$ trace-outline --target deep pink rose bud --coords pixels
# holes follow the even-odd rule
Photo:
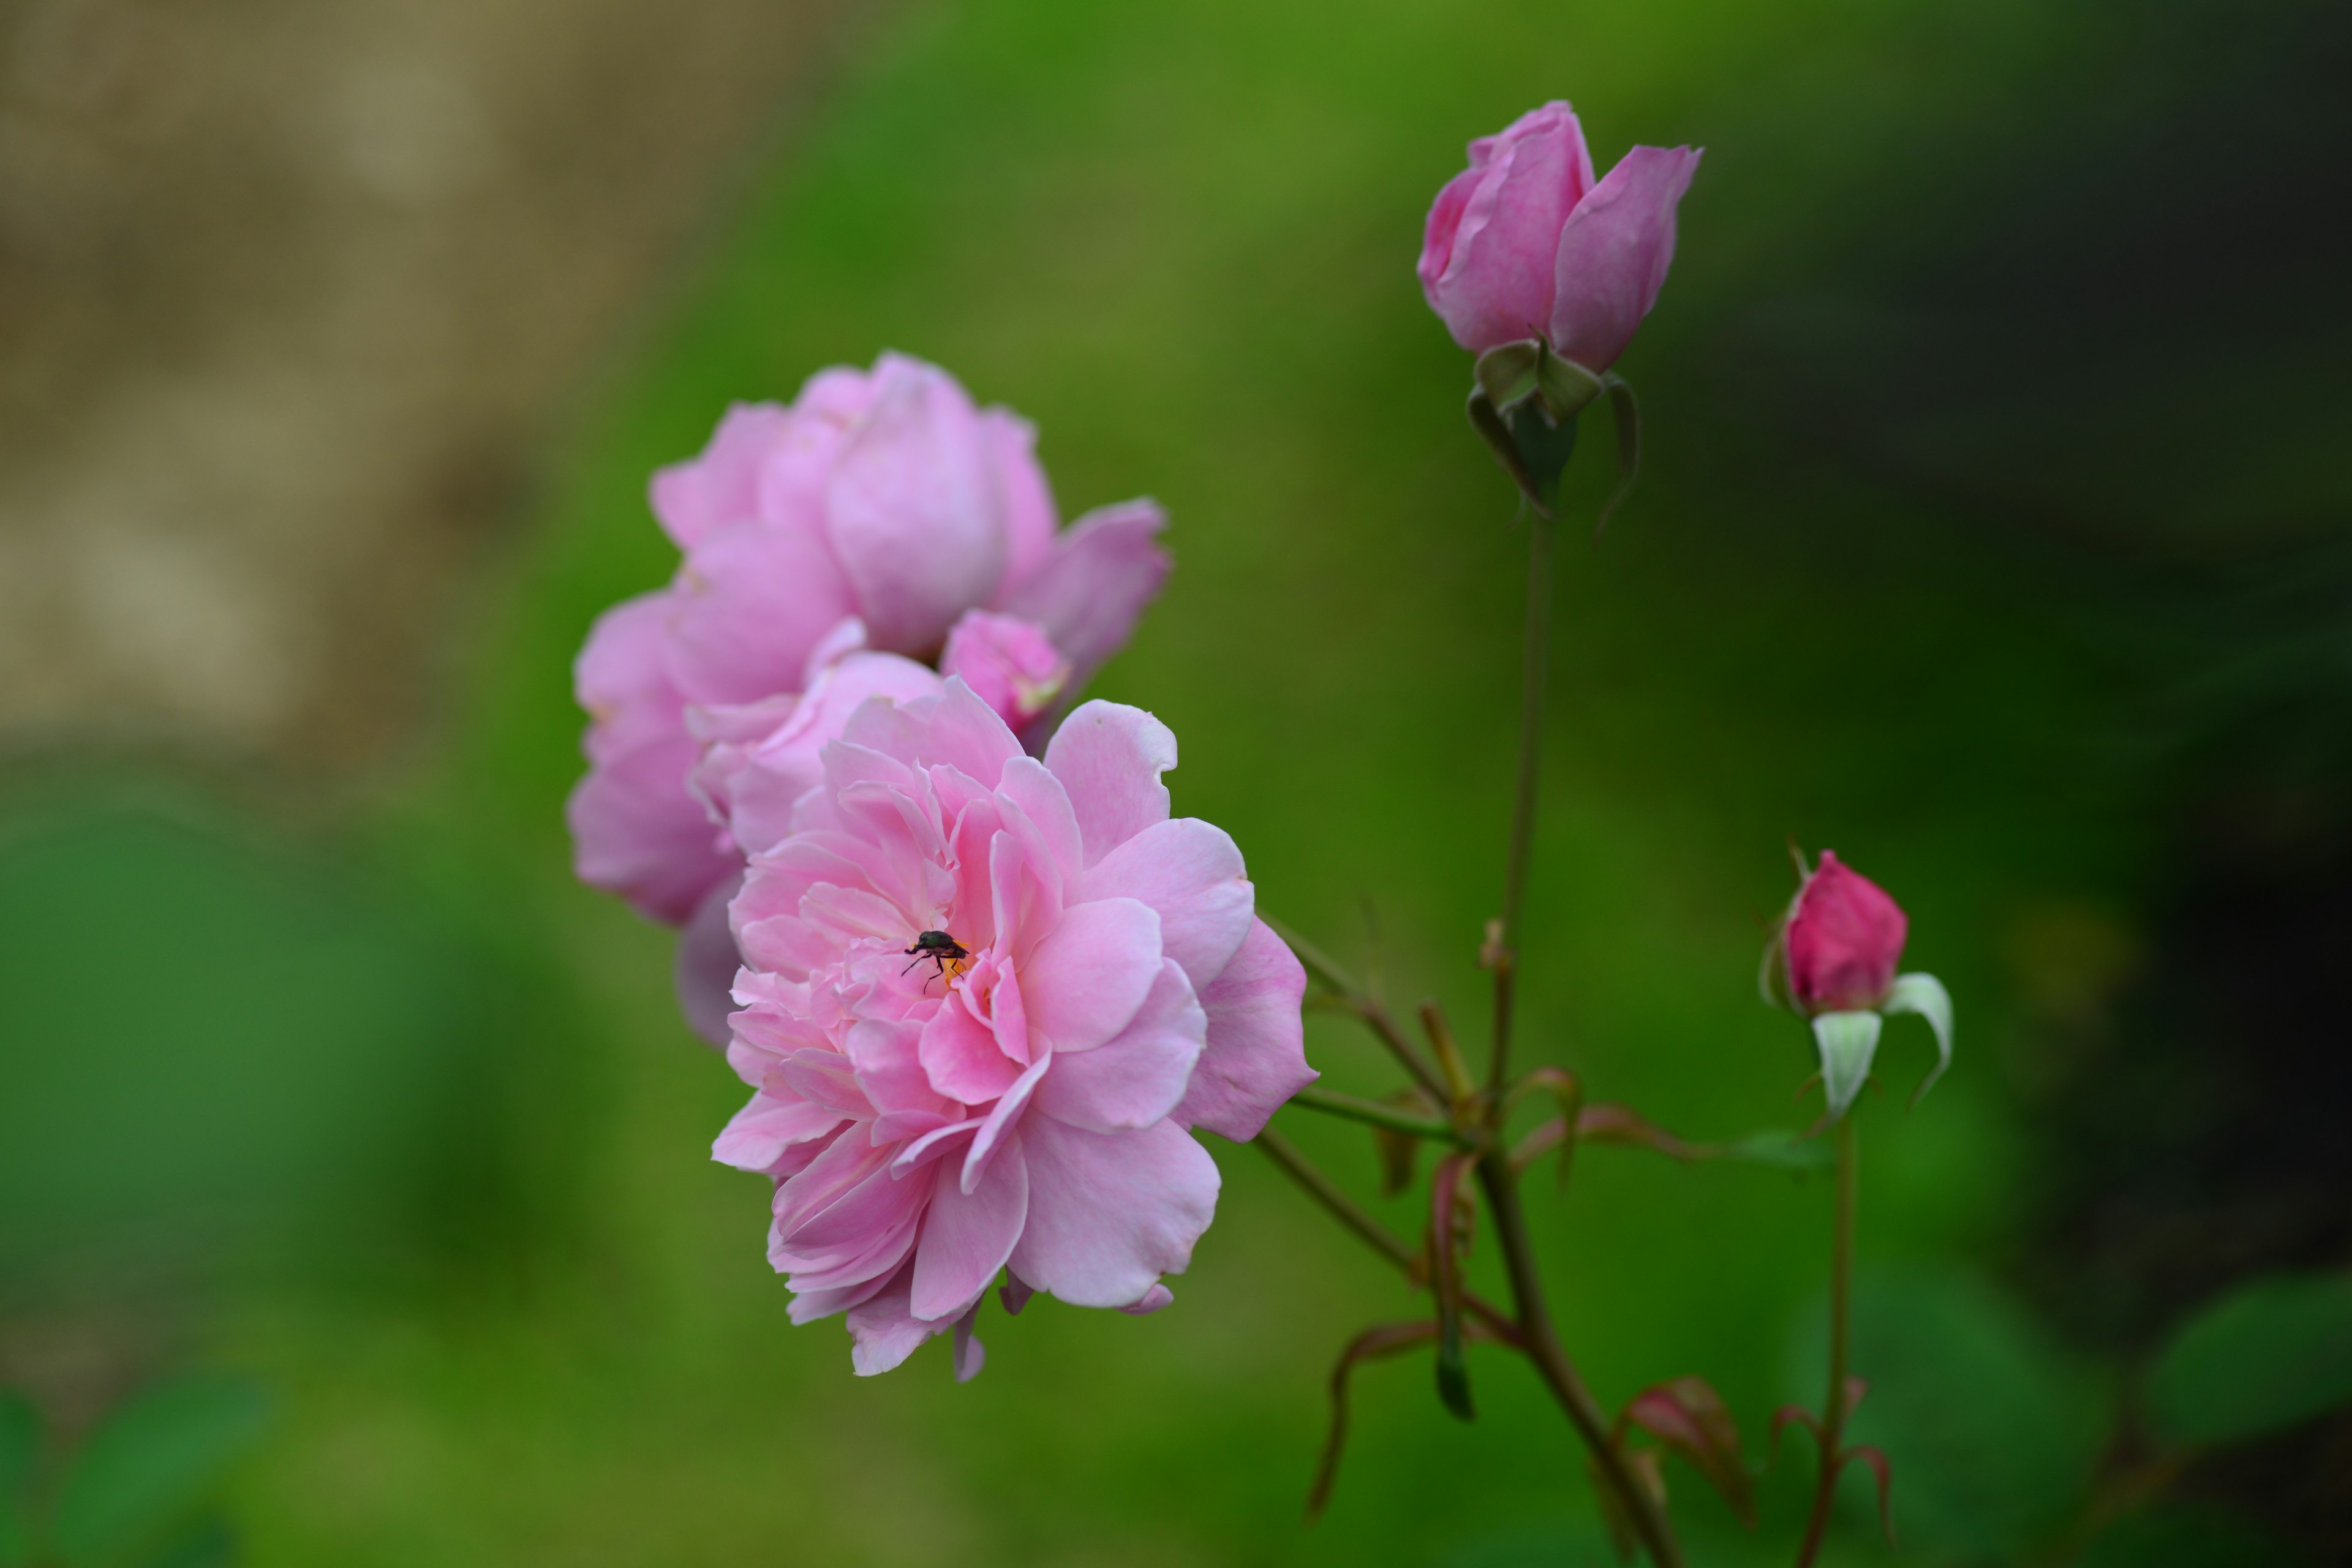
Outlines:
[[[1949,995],[1934,975],[1896,973],[1907,936],[1907,917],[1889,894],[1824,849],[1816,867],[1807,871],[1799,858],[1801,884],[1767,951],[1761,984],[1767,1001],[1784,1004],[1811,1022],[1832,1118],[1843,1116],[1868,1079],[1885,1016],[1914,1012],[1927,1018],[1937,1037],[1939,1062],[1914,1095],[1915,1103],[1949,1066],[1953,1016]]]
[[[1418,271],[1427,300],[1460,345],[1476,353],[1521,340],[1542,339],[1553,353],[1598,374],[1620,357],[1657,297],[1675,250],[1675,209],[1702,156],[1697,149],[1636,146],[1598,183],[1577,117],[1565,101],[1553,101],[1526,114],[1503,132],[1471,142],[1468,168],[1443,187],[1429,215]]]
[[[1875,1008],[1883,1004],[1892,988],[1907,933],[1907,918],[1884,889],[1840,862],[1833,852],[1824,850],[1816,869],[1799,892],[1788,921],[1784,936],[1789,995],[1798,1010],[1810,1016],[1815,1013]]]

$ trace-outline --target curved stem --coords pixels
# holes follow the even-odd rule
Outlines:
[[[1796,1568],[1811,1568],[1822,1544],[1835,1498],[1846,1416],[1852,1402],[1847,1394],[1851,1289],[1858,1190],[1858,1144],[1855,1116],[1851,1109],[1838,1123],[1837,1172],[1831,1306],[1830,1370],[1819,1440],[1821,1465],[1811,1514]]]
[[[1619,1496],[1640,1540],[1657,1568],[1683,1568],[1684,1558],[1662,1506],[1631,1474],[1617,1446],[1611,1440],[1607,1420],[1564,1352],[1549,1317],[1518,1196],[1517,1180],[1504,1160],[1489,1159],[1480,1163],[1479,1176],[1492,1210],[1497,1239],[1505,1258],[1518,1314],[1517,1330],[1525,1349],[1580,1435],[1607,1482]]]
[[[1465,1146],[1465,1139],[1448,1121],[1417,1114],[1400,1107],[1310,1085],[1296,1092],[1290,1103],[1324,1113],[1455,1146]]]
[[[1523,653],[1519,754],[1503,911],[1494,953],[1495,990],[1489,1088],[1498,1094],[1507,1080],[1517,945],[1533,842],[1549,660],[1549,620],[1553,595],[1555,521],[1531,510],[1527,611]]]

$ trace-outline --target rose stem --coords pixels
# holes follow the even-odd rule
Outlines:
[[[1845,1420],[1850,1402],[1846,1394],[1853,1258],[1857,1208],[1858,1155],[1855,1107],[1850,1107],[1839,1122],[1832,1285],[1829,1378],[1820,1436],[1821,1464],[1810,1521],[1797,1561],[1798,1568],[1811,1568],[1822,1543],[1835,1496]]]
[[[1554,584],[1553,544],[1556,525],[1551,519],[1528,508],[1530,522],[1527,614],[1524,642],[1518,763],[1503,912],[1494,961],[1495,979],[1494,1011],[1489,1089],[1498,1099],[1507,1079],[1517,952],[1534,834],[1549,659],[1549,624]]]

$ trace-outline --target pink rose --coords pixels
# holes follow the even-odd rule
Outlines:
[[[814,376],[793,405],[740,405],[728,412],[701,457],[659,471],[651,483],[653,510],[685,557],[671,585],[621,605],[599,620],[575,668],[579,698],[592,720],[584,745],[592,766],[567,807],[582,879],[623,896],[653,919],[681,924],[740,868],[739,835],[720,832],[687,781],[701,752],[688,710],[745,710],[797,693],[843,653],[834,643],[852,623],[856,647],[927,664],[937,659],[961,617],[978,609],[1026,623],[1026,636],[1058,653],[1066,694],[1122,645],[1168,572],[1159,508],[1144,500],[1102,509],[1061,531],[1029,425],[1002,408],[979,409],[946,372],[908,357],[885,353],[870,373],[835,367]],[[740,744],[767,712],[711,720]],[[1013,710],[1043,726],[1053,714]]]
[[[1690,148],[1635,147],[1597,184],[1578,120],[1567,102],[1553,101],[1525,115],[1501,133],[1469,144],[1470,167],[1444,186],[1429,214],[1418,271],[1427,300],[1460,345],[1477,353],[1518,340],[1543,339],[1557,354],[1598,374],[1619,358],[1656,300],[1675,252],[1676,205],[1690,184],[1702,153]]]
[[[1213,1215],[1219,1173],[1190,1129],[1251,1139],[1278,1105],[1316,1076],[1302,1056],[1300,964],[1254,912],[1254,891],[1231,837],[1203,821],[1172,818],[1160,774],[1177,760],[1172,734],[1139,709],[1090,701],[1066,719],[1039,762],[962,680],[933,698],[867,700],[821,755],[822,782],[794,806],[792,835],[754,856],[731,915],[742,959],[729,1059],[755,1093],[715,1144],[715,1157],[776,1180],[769,1255],[792,1289],[794,1322],[845,1311],[861,1374],[887,1371],[929,1336],[957,1328],[959,1374],[979,1369],[970,1325],[984,1291],[1005,1271],[1008,1306],[1040,1289],[1073,1304],[1147,1311],[1169,1301],[1161,1275],[1181,1271]]]
[[[1889,894],[1825,850],[1804,879],[1767,952],[1763,987],[1768,1001],[1782,1001],[1812,1025],[1832,1117],[1843,1116],[1868,1079],[1885,1016],[1915,1013],[1927,1018],[1936,1035],[1939,1060],[1914,1096],[1923,1095],[1950,1064],[1953,1009],[1947,990],[1932,974],[1896,973],[1907,937],[1907,917]]]

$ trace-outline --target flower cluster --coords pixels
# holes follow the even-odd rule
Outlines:
[[[689,928],[680,950],[680,995],[698,1028],[724,1043],[725,986],[735,967],[723,917],[747,854],[774,841],[793,792],[813,781],[817,750],[862,700],[935,693],[942,673],[959,674],[1028,739],[1040,739],[1096,668],[1123,645],[1168,573],[1160,508],[1144,500],[1102,508],[1062,530],[1029,425],[1002,408],[980,408],[945,371],[903,355],[884,354],[870,373],[834,367],[811,378],[793,405],[738,405],[723,418],[704,453],[653,477],[652,510],[684,557],[670,585],[618,605],[598,620],[574,668],[591,767],[567,805],[578,875],[658,921]],[[751,755],[772,764],[761,795],[739,803],[730,792]]]
[[[1028,426],[1002,409],[979,409],[944,371],[887,354],[871,372],[824,371],[791,404],[736,406],[700,457],[654,477],[653,510],[685,556],[673,583],[600,618],[576,664],[591,767],[568,806],[580,877],[683,931],[677,973],[683,1009],[755,1091],[714,1152],[776,1183],[770,1258],[789,1278],[795,1322],[846,1311],[861,1373],[887,1370],[930,1335],[957,1327],[959,1375],[979,1369],[971,1316],[1001,1271],[1012,1309],[1037,1289],[1077,1304],[1154,1310],[1213,1214],[1218,1172],[1191,1129],[1245,1141],[1312,1074],[1300,1049],[1304,971],[1255,912],[1239,849],[1216,827],[1168,815],[1173,735],[1140,710],[1072,700],[1090,672],[1123,644],[1167,574],[1159,509],[1144,500],[1102,509],[1061,530]]]

